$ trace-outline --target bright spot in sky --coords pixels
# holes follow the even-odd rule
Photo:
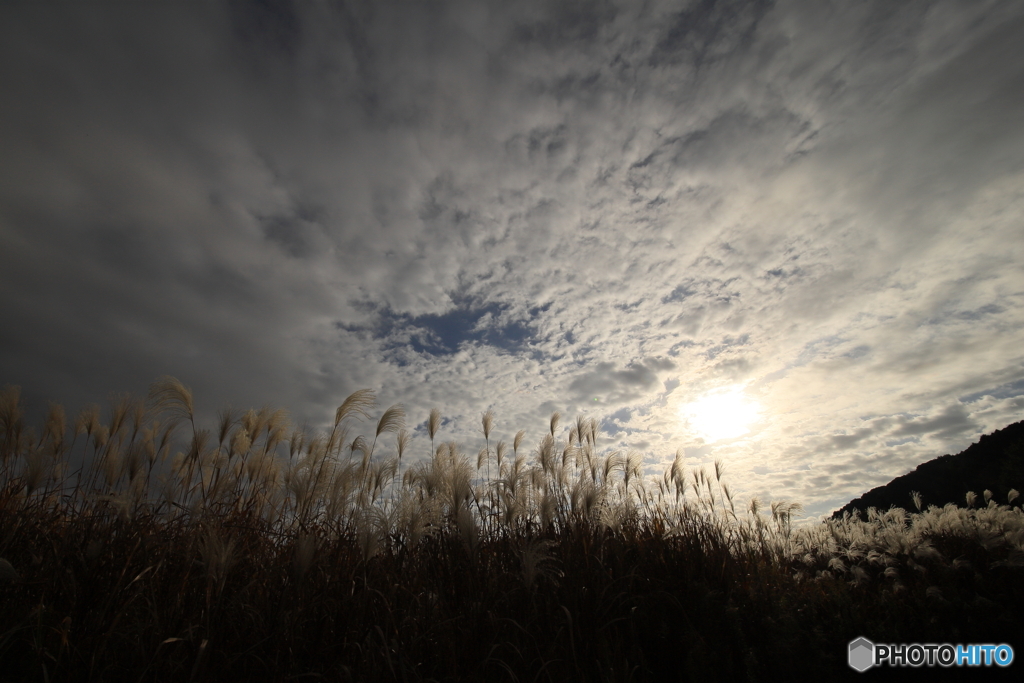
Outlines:
[[[745,396],[741,388],[731,388],[707,393],[695,401],[684,405],[680,408],[679,415],[696,434],[709,442],[740,437],[748,432],[751,426],[759,417],[761,408],[759,404]]]

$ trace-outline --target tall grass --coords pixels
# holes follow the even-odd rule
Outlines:
[[[98,407],[85,408],[69,428],[62,407],[52,405],[39,433],[24,421],[17,388],[6,387],[0,400],[0,680],[279,680],[302,677],[336,680],[799,680],[846,675],[846,642],[862,634],[879,641],[1004,642],[1019,637],[1024,534],[1021,510],[989,499],[982,506],[886,512],[794,530],[792,520],[800,506],[779,501],[736,506],[721,465],[687,471],[681,451],[658,477],[644,477],[641,453],[599,450],[597,422],[581,417],[561,431],[557,412],[529,454],[523,431],[490,447],[494,415],[482,415],[483,446],[475,461],[454,441],[435,442],[442,422],[436,409],[426,419],[431,453],[402,469],[410,442],[403,407],[391,406],[377,417],[373,392],[357,391],[339,405],[331,431],[316,435],[294,429],[285,410],[221,412],[215,432],[197,428],[191,391],[172,377],[155,381],[147,400],[115,398],[104,422]]]

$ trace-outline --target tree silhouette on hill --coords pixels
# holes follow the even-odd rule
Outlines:
[[[978,504],[984,504],[983,491],[990,490],[997,501],[1004,502],[1010,489],[1024,490],[1024,420],[980,437],[979,441],[956,455],[944,455],[922,464],[913,471],[894,479],[887,484],[873,489],[852,501],[833,513],[832,518],[841,518],[847,511],[864,519],[868,508],[873,507],[884,511],[894,506],[915,511],[911,496],[912,492],[920,493],[924,509],[932,505],[940,507],[950,503],[965,507],[967,491],[976,492]]]

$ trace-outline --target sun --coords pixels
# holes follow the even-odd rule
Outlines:
[[[761,408],[757,402],[748,398],[739,386],[710,392],[690,403],[683,405],[679,411],[679,416],[691,430],[708,442],[737,438],[747,433],[760,416]]]

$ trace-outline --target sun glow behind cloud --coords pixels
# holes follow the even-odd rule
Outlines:
[[[696,435],[710,443],[740,437],[748,433],[753,425],[759,418],[762,412],[760,404],[746,396],[740,387],[731,387],[706,393],[695,401],[683,405],[679,411],[679,415],[688,429]]]

